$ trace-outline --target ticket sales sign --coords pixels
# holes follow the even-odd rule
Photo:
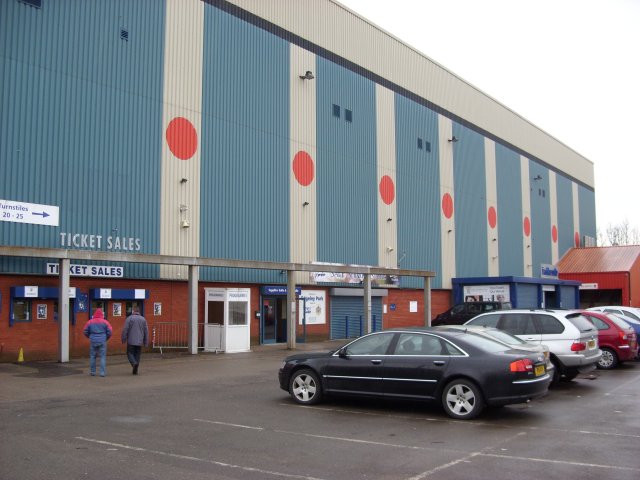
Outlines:
[[[59,207],[57,206],[27,203],[0,199],[0,221],[34,224],[52,226],[59,226]]]
[[[116,278],[123,278],[124,268],[120,266],[81,265],[76,264],[70,264],[70,276],[91,277]],[[49,275],[58,275],[59,271],[59,265],[56,263],[46,263],[46,273]]]

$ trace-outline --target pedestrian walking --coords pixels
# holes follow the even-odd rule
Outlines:
[[[121,337],[123,343],[127,343],[127,356],[129,361],[132,366],[132,374],[137,375],[141,357],[142,346],[148,346],[148,328],[146,320],[140,313],[138,305],[132,308],[132,314],[126,318]]]
[[[112,334],[112,327],[109,322],[105,319],[102,309],[98,308],[94,313],[93,317],[86,323],[83,332],[86,337],[90,339],[90,376],[96,376],[96,357],[98,356],[100,360],[100,366],[99,373],[102,378],[106,375],[106,361],[107,343]]]

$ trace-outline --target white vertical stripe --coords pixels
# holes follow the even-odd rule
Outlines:
[[[377,174],[378,190],[377,194],[378,216],[378,262],[381,267],[397,268],[397,225],[396,152],[394,93],[388,89],[376,84],[376,127],[377,149]],[[388,205],[384,202],[380,193],[380,182],[385,175],[391,178],[394,188],[394,201]]]
[[[453,288],[451,280],[456,274],[455,235],[455,207],[453,161],[453,150],[455,143],[449,141],[452,137],[452,121],[444,116],[438,115],[439,139],[440,195],[440,205],[438,210],[441,220],[441,251],[442,265],[441,269],[442,281],[442,288],[449,289]],[[445,218],[442,209],[442,200],[445,194],[449,194],[453,198],[454,204],[454,212],[450,219]]]
[[[549,175],[549,193],[550,211],[551,229],[555,228],[558,232],[558,214],[557,191],[556,173],[550,170]],[[553,231],[550,240],[551,242],[552,264],[556,265],[559,259],[559,248],[558,241],[553,242]]]
[[[290,262],[307,263],[317,260],[317,212],[316,189],[317,182],[316,143],[316,79],[300,79],[308,71],[316,74],[316,60],[314,54],[295,45],[290,44],[290,144],[289,167],[290,203],[289,207],[290,221],[289,229],[290,249]],[[294,158],[298,152],[306,152],[311,158],[313,162],[313,181],[307,186],[300,184],[296,179],[293,169]],[[303,281],[299,274],[295,281]],[[308,274],[303,280],[308,282]]]
[[[204,4],[199,0],[167,0],[166,4],[163,84],[162,153],[162,175],[160,253],[170,255],[186,255],[195,256],[199,255],[200,184],[202,85],[202,71],[204,20]],[[174,156],[166,142],[166,133],[169,123],[177,117],[184,117],[193,125],[198,137],[198,143],[195,154],[187,160],[182,160]],[[163,266],[160,271],[163,278],[187,278],[187,267]],[[188,222],[189,228],[182,228],[182,221]]]
[[[579,203],[578,184],[572,181],[572,192],[573,214],[573,231],[574,237],[572,240],[572,245],[575,246],[575,234],[579,234],[580,230],[580,214]]]
[[[530,184],[529,160],[525,156],[520,156],[521,166],[522,207],[521,230],[523,237],[523,258],[524,276],[533,276],[532,253],[533,246],[532,242],[533,220],[531,219]],[[525,217],[529,219],[531,227],[530,233],[528,237],[524,234],[524,223]]]
[[[499,244],[498,240],[499,228],[497,221],[497,182],[495,142],[485,137],[484,147],[485,149],[485,166],[486,188],[486,209],[485,207],[487,226],[487,244],[488,276],[499,276]],[[492,229],[488,218],[490,207],[496,210],[496,227]]]

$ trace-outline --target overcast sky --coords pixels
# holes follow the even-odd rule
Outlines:
[[[593,162],[595,169],[597,227],[601,230],[627,220],[632,227],[640,227],[640,44],[640,0],[337,0],[341,3],[437,62],[502,103]]]

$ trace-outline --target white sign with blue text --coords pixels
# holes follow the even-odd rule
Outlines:
[[[0,199],[0,221],[34,224],[52,226],[59,226],[59,206],[36,204]]]

